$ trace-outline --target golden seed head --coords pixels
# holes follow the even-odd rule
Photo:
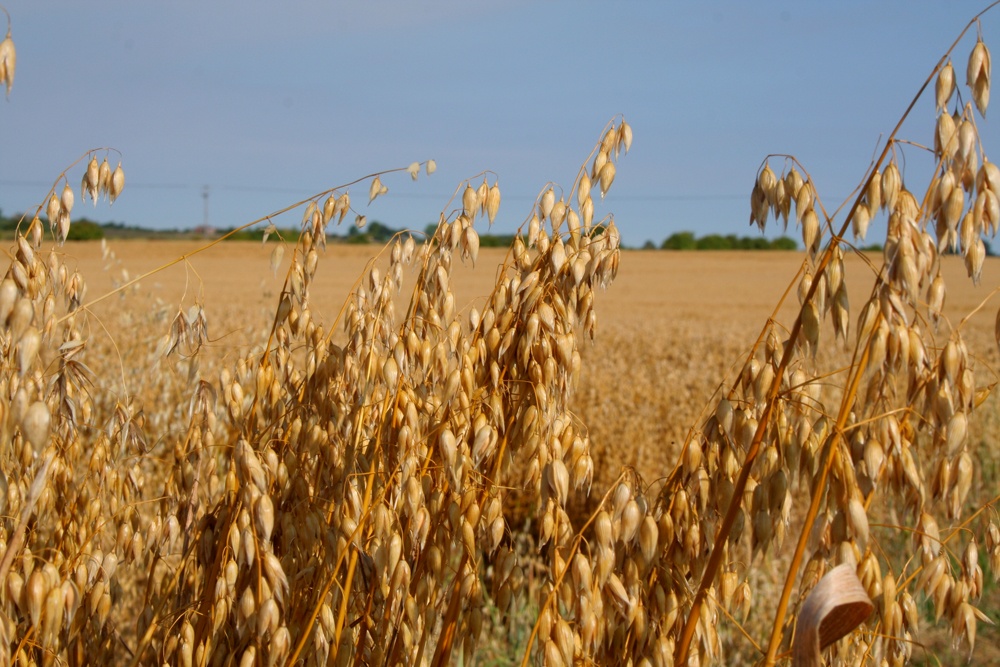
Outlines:
[[[262,494],[257,500],[255,505],[254,512],[255,524],[259,539],[265,543],[270,541],[275,519],[275,512],[273,503],[268,495]]]
[[[23,594],[32,624],[37,629],[41,630],[41,619],[44,601],[48,593],[49,587],[47,579],[43,572],[43,568],[37,566],[27,578]]]
[[[643,519],[639,529],[639,544],[644,560],[648,563],[652,563],[656,555],[659,543],[659,531],[657,522],[653,517],[647,514]]]
[[[610,153],[618,143],[618,134],[616,128],[612,126],[603,134],[600,146],[600,151],[606,153],[610,154]]]
[[[985,117],[986,110],[988,106],[991,74],[990,53],[980,37],[970,55],[967,72],[967,82],[973,93],[973,100],[981,115]]]
[[[476,191],[476,195],[480,213],[485,213],[486,202],[489,191],[489,186],[485,177]]]
[[[577,201],[579,206],[582,206],[584,202],[590,198],[592,182],[588,174],[585,171],[581,176],[579,181],[577,195]]]
[[[619,139],[618,143],[619,147],[624,148],[627,155],[632,143],[632,128],[627,122],[623,121],[619,127]]]
[[[601,545],[609,546],[613,544],[613,530],[611,517],[606,510],[601,510],[595,520],[594,525],[594,533],[598,543]]]
[[[476,190],[471,187],[471,185],[467,185],[463,192],[462,201],[465,216],[470,220],[474,219],[479,207],[479,200]]]
[[[50,223],[54,225],[62,209],[62,205],[60,199],[56,194],[52,194],[49,199],[46,210],[46,214],[49,219]]]
[[[67,182],[64,187],[60,199],[61,204],[64,212],[70,213],[73,207],[74,201],[74,194],[72,189]]]
[[[549,217],[555,204],[555,194],[553,188],[549,187],[543,194],[539,206],[540,218],[543,220]]]
[[[969,57],[967,69],[967,86],[974,87],[980,76],[990,77],[990,54],[980,36],[977,41]]]
[[[600,172],[603,167],[608,161],[609,157],[607,151],[602,150],[597,153],[594,159],[591,170],[590,175],[591,180],[598,180]]]
[[[777,179],[769,164],[766,164],[764,168],[759,174],[757,182],[769,205],[774,208],[775,202],[775,191]]]
[[[23,417],[21,424],[22,433],[37,453],[43,451],[47,444],[51,423],[51,415],[48,407],[43,401],[36,401],[29,406]]]
[[[555,230],[559,228],[564,220],[566,215],[567,207],[563,198],[560,198],[554,205],[550,214],[551,222],[553,229]]]
[[[935,147],[937,152],[944,157],[949,159],[953,157],[958,149],[958,139],[956,123],[951,115],[945,112],[939,115],[936,127],[935,138]]]
[[[382,184],[380,178],[377,174],[370,183],[369,194],[370,198],[369,203],[371,203],[375,198],[388,192],[388,188]]]
[[[634,498],[625,503],[621,516],[620,537],[623,544],[629,545],[637,534],[638,530],[643,518],[643,514]]]
[[[936,83],[936,105],[938,110],[944,111],[955,89],[954,69],[950,60],[940,71]]]
[[[594,204],[592,198],[588,197],[581,206],[581,215],[583,223],[583,228],[585,233],[589,233],[593,225],[594,209]]]
[[[112,171],[106,157],[101,162],[98,172],[98,188],[99,192],[110,194],[110,191],[112,179]]]
[[[109,201],[113,204],[115,200],[119,197],[124,187],[125,181],[125,177],[120,160],[111,176],[109,191]]]
[[[865,239],[870,222],[870,211],[868,207],[863,205],[859,205],[854,214],[852,221],[852,228],[855,238],[863,240]]]
[[[5,39],[0,44],[0,83],[6,84],[6,94],[8,98],[14,81],[16,66],[16,51],[9,27]]]
[[[501,196],[500,190],[496,181],[488,191],[485,206],[487,217],[490,224],[494,222],[500,206]]]
[[[891,162],[882,174],[881,181],[882,198],[885,206],[888,211],[893,211],[902,185],[899,172],[895,162]]]
[[[86,193],[90,194],[95,204],[95,206],[100,184],[100,168],[96,156],[92,156],[84,175],[84,182]]]
[[[602,200],[613,183],[616,173],[616,168],[612,162],[608,161],[602,166],[598,175]]]

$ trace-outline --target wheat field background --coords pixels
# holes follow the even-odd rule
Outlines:
[[[583,367],[579,386],[571,407],[588,430],[595,464],[594,493],[575,510],[583,518],[625,467],[631,467],[652,490],[678,464],[682,444],[693,426],[701,423],[719,385],[731,379],[772,313],[779,323],[792,321],[799,307],[794,293],[785,293],[805,259],[800,252],[684,252],[623,250],[618,278],[600,297],[598,336],[582,345]],[[89,308],[94,320],[102,322],[93,332],[91,360],[100,359],[107,367],[97,371],[102,378],[116,378],[115,359],[133,359],[123,367],[181,374],[170,363],[157,364],[154,350],[169,321],[181,310],[200,302],[209,320],[208,341],[199,353],[199,372],[205,376],[237,362],[265,334],[275,310],[288,261],[272,269],[273,241],[264,246],[251,242],[220,243]],[[60,249],[64,262],[87,276],[91,295],[109,293],[127,280],[204,247],[204,243],[175,241],[118,241],[107,244],[70,242]],[[313,321],[329,326],[338,320],[346,297],[382,248],[375,246],[329,245],[310,290]],[[942,332],[978,307],[1000,283],[1000,259],[987,258],[980,285],[973,286],[959,257],[943,257],[941,266],[949,285]],[[456,262],[453,283],[458,309],[480,308],[496,283],[496,271],[509,250],[483,248],[476,264]],[[977,414],[971,446],[981,463],[973,496],[988,502],[998,478],[995,454],[1000,427],[997,399],[993,395]],[[788,547],[758,562],[749,576],[760,592],[745,627],[764,634],[774,606],[766,591],[780,589]],[[994,308],[980,309],[962,328],[971,354],[985,362],[983,368],[998,367],[997,345],[994,336]],[[965,654],[952,649],[947,625],[935,626],[928,607],[923,636],[916,638],[929,652],[915,651],[914,664],[963,663]],[[869,296],[879,255],[846,256],[852,304],[862,303]],[[512,664],[516,650],[506,640],[480,648],[481,664]],[[995,658],[1000,636],[994,627],[983,624],[976,654],[986,664]],[[883,548],[910,548],[898,529],[888,526],[880,532],[887,540]],[[991,613],[1000,601],[996,586],[989,582],[980,607]],[[733,660],[752,662],[753,654],[729,656]],[[519,515],[530,521],[533,507]],[[785,295],[784,307],[772,312]],[[983,385],[998,379],[983,377]]]
[[[33,210],[6,222],[13,236],[0,289],[0,620],[0,663],[34,666],[110,664],[251,667],[257,665],[568,665],[846,667],[997,663],[1000,556],[997,386],[1000,382],[1000,260],[987,255],[1000,227],[1000,166],[989,160],[979,131],[990,99],[991,59],[977,15],[937,63],[844,202],[826,200],[807,165],[790,153],[764,156],[749,191],[750,225],[794,235],[803,252],[678,252],[626,250],[614,214],[596,213],[632,144],[632,126],[620,115],[609,120],[569,184],[545,183],[505,250],[481,248],[502,207],[499,176],[490,170],[460,182],[428,234],[396,233],[384,247],[339,244],[330,229],[352,219],[355,233],[369,225],[364,209],[400,179],[436,173],[434,159],[370,174],[271,212],[213,240],[65,242],[85,236],[73,205],[113,203],[127,186],[117,149],[92,149],[64,168]],[[7,36],[0,44],[0,80],[10,95],[16,62],[9,15]],[[933,137],[901,136],[911,112],[934,117]],[[276,220],[301,208],[301,229],[282,239]],[[230,239],[264,223],[263,244]],[[934,111],[916,106],[933,87]]]

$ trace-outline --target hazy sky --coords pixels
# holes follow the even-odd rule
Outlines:
[[[91,148],[111,147],[122,152],[127,186],[114,207],[77,204],[74,214],[153,227],[190,227],[203,223],[203,187],[209,186],[209,223],[221,227],[244,224],[317,192],[377,171],[435,158],[439,171],[414,183],[405,173],[384,178],[390,193],[367,206],[367,184],[351,189],[355,210],[391,226],[421,228],[452,208],[448,200],[461,181],[488,169],[498,175],[503,199],[496,228],[507,233],[526,220],[536,196],[550,180],[567,189],[608,121],[622,113],[635,130],[632,151],[620,161],[617,180],[596,215],[613,214],[627,244],[636,245],[682,230],[747,234],[750,189],[761,160],[769,153],[794,153],[809,169],[828,208],[835,208],[860,180],[878,144],[893,126],[936,62],[983,2],[729,2],[431,1],[309,2],[0,0],[11,14],[19,64],[10,100],[0,100],[0,209],[7,214],[37,206],[61,171]],[[904,136],[930,143],[934,101],[930,95],[917,108]],[[986,16],[981,26],[987,45],[999,49],[1000,9]],[[961,43],[954,62],[960,82],[975,35],[973,30]],[[929,164],[926,154],[912,147],[904,151],[911,174]],[[988,151],[998,133],[987,122],[979,122]],[[78,165],[68,179],[78,190],[82,171]],[[296,226],[297,212],[277,222]]]

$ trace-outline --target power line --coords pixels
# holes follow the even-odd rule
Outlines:
[[[198,191],[205,197],[205,189],[210,188],[216,191],[236,191],[266,193],[293,194],[305,197],[316,194],[317,190],[312,191],[302,188],[242,185],[219,185],[168,183],[128,183],[128,189],[147,189],[151,190],[184,189]],[[614,201],[698,201],[721,200],[740,200],[749,199],[746,193],[704,193],[702,194],[662,194],[612,195]],[[393,192],[391,196],[395,198],[416,199],[430,199],[439,200],[443,197],[448,197],[451,193],[415,193]],[[0,180],[0,185],[6,185],[22,187],[50,187],[51,183],[40,181],[24,181]],[[533,201],[537,196],[521,195],[508,195],[503,198],[509,201]]]

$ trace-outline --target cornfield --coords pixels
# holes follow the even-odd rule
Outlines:
[[[769,155],[752,179],[750,224],[796,226],[805,249],[797,271],[754,331],[737,327],[696,301],[690,337],[709,344],[668,352],[656,332],[598,319],[622,265],[630,261],[613,218],[595,219],[595,196],[608,196],[633,133],[623,116],[608,122],[568,189],[545,183],[508,249],[480,252],[479,229],[497,219],[502,201],[499,179],[488,171],[458,185],[433,234],[401,233],[369,261],[338,306],[316,288],[330,259],[328,229],[347,220],[364,225],[351,200],[388,196],[393,178],[429,178],[436,164],[423,161],[340,185],[244,225],[267,224],[265,244],[276,287],[247,311],[213,313],[191,261],[226,239],[208,242],[133,276],[111,245],[103,246],[97,274],[85,275],[67,237],[76,200],[111,203],[127,190],[123,164],[107,149],[92,150],[61,172],[17,231],[0,290],[0,523],[0,662],[21,665],[416,665],[481,664],[606,665],[819,664],[892,666],[979,656],[977,633],[995,623],[1000,543],[995,455],[998,316],[995,333],[980,325],[1000,287],[957,312],[944,304],[956,282],[991,279],[986,243],[1000,226],[1000,169],[987,159],[977,128],[988,107],[992,64],[981,34],[972,45],[962,86],[952,61],[978,16],[940,60],[848,200],[831,212],[805,166],[792,155]],[[898,136],[899,127],[933,85],[936,125],[927,145]],[[11,95],[16,62],[9,17],[7,36],[0,45],[0,81]],[[933,164],[929,183],[906,183],[903,153]],[[148,291],[155,278],[184,270],[181,294]],[[301,212],[299,237],[282,239],[273,219]],[[473,269],[486,291],[471,296],[462,288]],[[859,251],[881,229],[881,255]],[[950,639],[928,641],[939,627]]]

